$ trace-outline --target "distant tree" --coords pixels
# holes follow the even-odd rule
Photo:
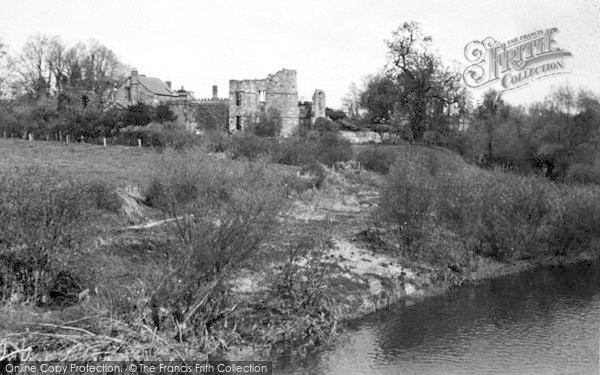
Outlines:
[[[50,59],[51,38],[40,34],[36,34],[28,38],[17,61],[17,70],[20,76],[20,83],[23,91],[35,97],[39,97],[50,94],[51,82],[53,73],[51,67],[51,57]]]
[[[353,81],[349,86],[346,95],[343,97],[342,102],[347,112],[349,117],[353,119],[356,119],[360,117],[361,94],[361,90],[359,88]]]
[[[402,111],[408,115],[412,132],[416,140],[421,138],[425,130],[434,130],[443,114],[448,117],[454,112],[459,111],[459,107],[462,103],[466,90],[462,85],[459,72],[444,67],[439,58],[432,50],[431,45],[432,37],[424,35],[419,24],[415,22],[406,22],[392,33],[392,39],[387,41],[389,59],[387,76],[396,84],[398,95],[396,102],[400,105],[396,108]]]
[[[334,121],[339,120],[346,118],[346,114],[344,111],[340,110],[335,110],[330,108],[326,108],[325,112],[326,116],[327,117]]]
[[[492,163],[493,157],[493,146],[494,142],[495,128],[498,127],[501,120],[501,113],[505,113],[505,106],[501,93],[493,89],[490,89],[484,93],[483,102],[477,109],[476,116],[485,133],[487,148],[487,161]]]
[[[361,106],[367,109],[367,120],[376,123],[384,123],[388,122],[396,110],[400,93],[400,89],[393,79],[387,76],[381,75],[376,75],[367,80],[365,91],[362,92],[360,99]]]

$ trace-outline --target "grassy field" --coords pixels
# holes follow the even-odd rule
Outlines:
[[[153,149],[122,146],[113,146],[105,147],[97,145],[74,143],[69,144],[63,143],[37,141],[31,142],[15,139],[0,139],[0,172],[4,172],[14,168],[24,168],[35,166],[51,168],[61,172],[69,173],[85,182],[104,182],[117,186],[145,184],[150,177],[153,167],[160,158],[160,154]]]

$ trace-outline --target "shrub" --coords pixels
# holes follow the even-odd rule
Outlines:
[[[497,172],[488,179],[470,184],[475,205],[471,205],[471,212],[474,238],[481,246],[480,251],[485,255],[502,260],[529,257],[535,254],[535,248],[544,238],[542,231],[550,217],[552,208],[549,192],[544,182],[534,178],[526,178]]]
[[[245,158],[249,160],[255,160],[265,156],[271,156],[277,153],[278,144],[276,139],[272,139],[260,137],[248,132],[243,132],[233,135],[231,138],[231,145],[229,149],[229,152],[232,159]]]
[[[574,164],[569,166],[566,173],[565,181],[569,183],[588,184],[600,184],[600,168],[592,165],[586,164]]]
[[[300,173],[302,175],[306,175],[310,177],[310,181],[309,182],[312,187],[319,189],[322,187],[325,180],[327,176],[327,173],[325,169],[322,164],[313,159],[302,167]]]
[[[316,146],[314,142],[310,142],[304,139],[298,138],[291,138],[287,139],[282,139],[279,144],[275,160],[279,163],[291,165],[303,165],[315,159],[315,152]]]
[[[326,165],[331,167],[337,162],[351,160],[353,155],[350,142],[341,138],[336,132],[327,132],[315,139],[316,143],[315,149],[314,151],[316,159]]]
[[[270,173],[264,166],[245,163],[233,163],[227,160],[215,160],[202,153],[191,151],[180,153],[168,150],[163,157],[154,180],[160,182],[160,198],[153,203],[169,218],[175,221],[175,225],[168,227],[170,234],[176,237],[179,244],[169,255],[170,259],[155,293],[151,297],[154,305],[177,313],[175,319],[187,321],[201,333],[206,332],[208,322],[219,314],[224,280],[251,255],[268,236],[276,222],[277,213],[281,207],[283,196],[283,184],[280,178]]]
[[[356,156],[356,160],[361,163],[361,166],[366,169],[374,171],[379,173],[386,174],[388,173],[391,166],[396,158],[397,153],[389,149],[373,146],[375,147],[368,147],[363,150]]]
[[[122,138],[126,144],[137,145],[137,139],[141,139],[144,146],[163,147],[171,147],[179,149],[200,145],[201,141],[200,137],[185,130],[181,124],[175,122],[163,123],[152,122],[145,126],[130,126],[120,129],[120,133]]]
[[[312,127],[314,129],[321,132],[334,132],[339,130],[339,125],[332,121],[328,119],[323,117],[318,117],[315,121]]]
[[[118,213],[121,207],[121,201],[114,187],[106,183],[97,182],[91,184],[87,186],[87,191],[96,208],[114,213]]]
[[[551,228],[549,241],[552,249],[555,255],[567,255],[579,250],[586,250],[590,245],[592,240],[600,235],[600,190],[596,189],[566,187],[559,190],[559,213],[555,215],[551,224]]]
[[[432,176],[423,171],[422,165],[408,154],[408,157],[398,158],[392,167],[382,189],[381,197],[380,212],[382,219],[390,224],[393,232],[400,241],[405,251],[419,251],[426,237],[430,221],[435,191],[435,182]]]
[[[252,127],[253,133],[258,136],[265,137],[276,137],[280,135],[282,128],[282,123],[279,112],[275,109],[271,108],[268,113],[263,113],[260,117],[260,121]]]
[[[231,145],[231,138],[226,132],[219,130],[206,130],[203,136],[203,144],[207,152],[214,152],[219,153],[227,151]]]
[[[61,266],[59,259],[64,251],[71,247],[84,227],[82,222],[88,207],[88,197],[83,187],[67,176],[59,176],[56,171],[37,168],[23,170],[15,170],[0,176],[0,298],[17,295],[38,303],[48,296],[48,287]]]

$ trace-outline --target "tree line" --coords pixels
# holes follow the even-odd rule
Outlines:
[[[555,88],[545,99],[528,106],[517,106],[506,103],[501,93],[492,89],[485,92],[481,101],[476,106],[470,93],[464,85],[458,67],[446,65],[433,50],[432,38],[426,35],[417,22],[406,22],[393,32],[390,39],[386,41],[388,52],[388,62],[378,73],[366,77],[361,87],[353,82],[342,102],[353,129],[369,129],[381,133],[390,133],[405,141],[445,146],[484,166],[508,168],[520,172],[542,174],[553,179],[571,179],[582,181],[600,180],[600,166],[597,161],[600,123],[600,102],[597,94],[585,89],[577,90],[568,85]]]

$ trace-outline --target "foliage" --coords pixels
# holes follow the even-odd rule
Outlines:
[[[189,323],[195,333],[203,334],[214,319],[218,304],[223,303],[224,279],[229,276],[253,253],[269,234],[282,203],[282,185],[280,180],[271,174],[262,166],[239,164],[211,159],[204,154],[193,151],[181,153],[167,151],[154,179],[154,189],[152,201],[167,217],[175,221],[169,232],[178,239],[179,245],[173,252],[151,299],[153,304],[172,312],[175,319],[184,324]]]
[[[381,191],[380,216],[382,220],[390,224],[404,251],[409,252],[418,252],[424,244],[429,228],[434,201],[435,187],[435,178],[424,169],[423,162],[409,152],[399,156],[394,163]]]
[[[391,166],[394,162],[398,154],[392,150],[386,148],[372,147],[361,150],[355,158],[360,163],[363,168],[384,174],[388,173]]]
[[[328,119],[323,117],[318,117],[315,121],[312,127],[314,129],[320,132],[335,132],[335,131],[339,130],[339,125],[332,121]]]
[[[280,135],[282,128],[282,124],[280,115],[279,111],[273,108],[270,108],[267,113],[262,113],[260,117],[259,122],[252,127],[253,132],[258,136],[265,137],[276,137]]]
[[[119,213],[121,206],[121,201],[115,188],[109,184],[104,182],[95,182],[88,185],[86,189],[91,201],[94,203],[95,207],[99,209],[104,210],[115,213]]]
[[[232,159],[244,158],[251,160],[256,160],[262,157],[270,157],[277,152],[278,143],[276,139],[270,138],[260,137],[250,132],[240,132],[242,133],[234,134],[231,138],[231,144],[228,153]]]
[[[315,144],[314,156],[317,160],[326,165],[332,167],[336,162],[343,161],[347,161],[352,159],[353,154],[350,142],[342,138],[335,132],[326,132],[313,140]]]
[[[346,118],[346,113],[342,110],[335,110],[330,108],[326,108],[325,113],[327,118],[331,119],[333,121],[341,120],[345,118]]]
[[[23,299],[36,303],[40,303],[49,298],[49,289],[56,281],[61,265],[60,259],[64,251],[71,248],[77,240],[77,233],[84,229],[83,223],[88,206],[86,190],[71,178],[59,175],[56,171],[37,168],[22,170],[14,170],[0,176],[0,257],[0,297]]]
[[[194,117],[200,128],[206,130],[216,130],[225,131],[228,126],[229,107],[227,101],[223,101],[222,103],[201,103],[195,107]]]
[[[178,149],[185,148],[193,146],[200,145],[202,142],[200,137],[185,130],[182,125],[176,122],[164,123],[153,123],[143,126],[130,126],[120,129],[120,142],[130,145],[136,145],[139,138],[144,146],[163,147],[172,147]]]
[[[593,184],[600,185],[600,170],[597,166],[588,164],[577,163],[569,166],[566,173],[565,178],[565,182],[571,183],[586,184]]]

